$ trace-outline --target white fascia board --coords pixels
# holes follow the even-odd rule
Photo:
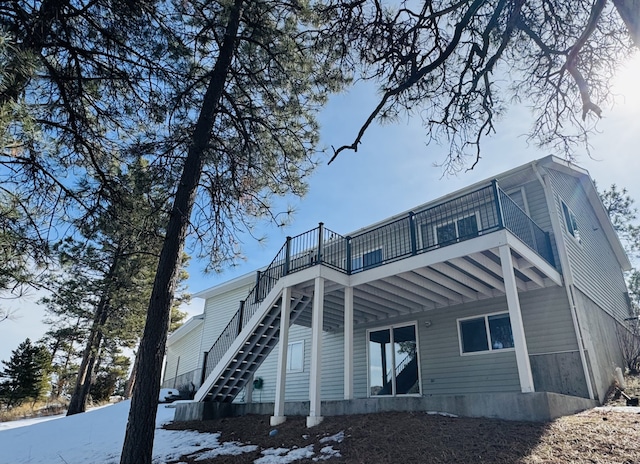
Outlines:
[[[581,178],[581,180],[589,200],[608,240],[611,245],[616,256],[623,271],[630,271],[632,266],[616,231],[595,187],[593,181],[590,177]]]
[[[191,297],[207,299],[222,293],[250,284],[256,280],[256,270],[214,286],[196,293]],[[265,268],[260,268],[257,270],[261,270]]]
[[[561,274],[550,264],[534,251],[525,244],[516,236],[508,230],[504,230],[509,246],[519,254],[524,259],[541,271],[552,281],[559,286],[563,286],[563,279]]]

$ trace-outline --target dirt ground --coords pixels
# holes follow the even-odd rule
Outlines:
[[[319,442],[323,438],[344,431],[344,441],[330,444],[341,453],[341,457],[332,457],[329,462],[368,463],[518,463],[528,464],[549,463],[574,463],[623,464],[640,463],[640,414],[592,410],[545,424],[485,419],[444,417],[425,413],[386,413],[332,417],[326,417],[320,425],[311,429],[305,428],[305,418],[291,416],[285,423],[275,427],[269,426],[269,416],[249,416],[208,421],[171,424],[168,429],[188,429],[221,434],[220,440],[259,445],[257,451],[236,456],[220,456],[214,459],[196,461],[194,457],[184,456],[175,462],[198,463],[250,463],[262,456],[261,451],[270,448],[302,448],[314,443],[314,451],[318,452],[325,444]],[[310,463],[312,460],[299,460],[295,463]],[[269,436],[273,429],[279,430],[275,436]]]

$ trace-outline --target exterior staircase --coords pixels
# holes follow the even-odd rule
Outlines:
[[[196,400],[223,402],[231,402],[252,379],[255,372],[277,344],[279,339],[281,312],[280,291],[275,299],[278,303],[270,305],[265,304],[265,313],[255,327],[247,326],[240,334],[237,340],[242,340],[242,344],[232,357],[222,366],[217,366],[208,377],[216,380],[208,386],[206,381],[196,395]],[[293,323],[312,301],[312,297],[307,295],[298,295],[291,303],[290,323]],[[202,390],[206,386],[206,390]]]

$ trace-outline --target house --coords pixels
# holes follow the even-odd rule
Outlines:
[[[397,410],[437,410],[469,416],[483,416],[543,421],[602,403],[618,366],[624,366],[615,332],[632,313],[622,272],[631,267],[587,171],[550,155],[344,236],[323,226],[288,239],[271,263],[254,274],[240,277],[195,295],[206,299],[204,314],[191,320],[169,337],[164,387],[179,387],[189,382],[198,388],[193,404],[179,405],[176,419],[204,418],[212,414],[272,413],[272,424],[278,424],[291,414],[306,415],[309,427],[319,423],[324,415]]]

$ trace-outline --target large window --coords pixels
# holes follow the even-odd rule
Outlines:
[[[461,319],[458,320],[458,324],[460,345],[460,350],[462,354],[501,350],[514,348],[512,330],[508,313],[500,313],[477,317]]]
[[[287,372],[303,372],[304,368],[304,341],[292,342],[288,344],[287,357],[287,363],[286,368]]]
[[[416,324],[402,326],[395,326],[368,331],[369,390],[369,396],[388,396],[414,394],[420,394]]]

